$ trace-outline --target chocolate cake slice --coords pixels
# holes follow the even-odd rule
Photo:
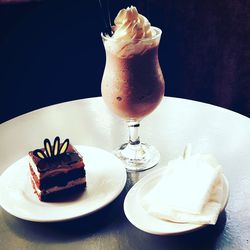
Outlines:
[[[86,179],[83,158],[75,148],[70,144],[67,138],[61,145],[59,137],[55,137],[54,144],[52,147],[48,139],[44,139],[44,148],[32,151],[29,152],[29,165],[32,185],[35,193],[41,201],[51,201],[54,199],[66,197],[69,194],[75,193],[77,191],[83,191],[86,186]]]

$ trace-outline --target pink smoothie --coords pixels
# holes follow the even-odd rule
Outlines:
[[[144,53],[134,55],[127,57],[121,57],[117,54],[115,54],[106,47],[106,63],[101,86],[102,94],[105,102],[112,111],[120,117],[127,120],[132,119],[139,120],[153,111],[159,104],[164,94],[164,81],[158,58],[158,45],[153,45],[153,47],[149,47]]]

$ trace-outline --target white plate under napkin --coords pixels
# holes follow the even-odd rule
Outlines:
[[[156,184],[161,178],[166,169],[164,166],[163,168],[157,169],[144,177],[131,188],[127,194],[124,203],[124,211],[126,216],[131,223],[135,226],[141,230],[152,234],[161,235],[165,235],[178,234],[186,232],[191,231],[204,227],[206,225],[202,225],[183,223],[176,223],[164,220],[158,218],[148,214],[142,206],[142,200],[145,196]],[[226,177],[222,174],[223,186],[223,198],[221,204],[221,212],[225,209],[229,196],[229,185]]]

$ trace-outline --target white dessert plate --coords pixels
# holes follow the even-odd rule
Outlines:
[[[31,183],[28,166],[28,156],[22,158],[6,169],[0,178],[0,204],[4,210],[17,217],[26,220],[40,222],[50,222],[61,221],[75,218],[90,214],[104,207],[116,198],[121,192],[125,185],[127,177],[126,171],[122,162],[110,153],[98,148],[85,146],[76,146],[76,148],[82,155],[84,159],[86,172],[87,184],[86,190],[78,196],[66,201],[54,202],[43,202],[39,201],[37,196],[34,194]]]
[[[124,203],[124,210],[125,214],[128,219],[133,225],[141,230],[152,234],[159,235],[175,235],[184,233],[196,230],[207,225],[201,225],[182,223],[176,223],[164,220],[159,219],[147,213],[142,206],[140,202],[144,196],[149,192],[160,179],[165,169],[164,167],[152,172],[144,177],[139,181],[130,189],[125,198]],[[225,209],[229,196],[229,185],[227,179],[223,174],[223,192],[224,194],[222,204],[221,212]]]

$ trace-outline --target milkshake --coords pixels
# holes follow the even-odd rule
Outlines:
[[[104,101],[112,112],[127,121],[129,129],[129,141],[121,146],[116,152],[116,156],[125,161],[127,170],[144,170],[154,166],[158,163],[160,157],[158,151],[153,147],[145,143],[141,143],[138,134],[139,122],[146,116],[152,112],[159,104],[164,94],[164,90],[165,84],[158,58],[158,49],[162,32],[159,28],[153,27],[149,22],[146,17],[138,13],[137,8],[132,6],[120,11],[114,21],[113,32],[112,36],[102,34],[102,38],[106,54],[106,63],[103,75],[101,87],[102,94]]]
[[[161,30],[155,27],[151,27],[147,19],[138,13],[136,8],[132,6],[119,12],[115,20],[114,33],[112,37],[102,36],[106,53],[106,64],[103,76],[101,90],[105,102],[112,111],[123,119],[130,120],[140,120],[145,116],[152,112],[159,104],[164,94],[164,81],[158,58],[158,50],[161,34]]]

